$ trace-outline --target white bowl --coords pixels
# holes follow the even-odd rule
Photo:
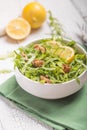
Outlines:
[[[77,83],[76,79],[71,80],[67,82],[55,84],[46,84],[48,83],[43,84],[39,82],[34,81],[30,79],[25,76],[17,69],[16,69],[15,73],[16,79],[18,83],[20,86],[21,87],[26,91],[31,94],[38,97],[46,99],[56,99],[65,97],[70,95],[80,90],[83,86],[87,79],[87,70],[85,71],[78,77],[80,81],[80,84]],[[81,52],[86,54],[87,55],[86,51],[79,45],[77,44],[75,45],[77,49]],[[38,41],[33,41],[36,42]]]

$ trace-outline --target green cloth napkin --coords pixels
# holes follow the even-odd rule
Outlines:
[[[26,92],[20,87],[19,86],[16,81],[15,76],[13,76],[5,82],[0,86],[0,93],[4,96],[12,101],[17,105],[23,109],[34,117],[45,123],[58,130],[87,130],[87,82],[84,86],[83,89],[82,89],[78,92],[77,93],[70,96],[62,99],[50,100],[42,99],[34,96]]]

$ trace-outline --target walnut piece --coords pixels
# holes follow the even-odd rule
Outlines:
[[[41,80],[45,81],[45,83],[52,83],[52,81],[46,76],[42,76],[41,74],[40,79]]]
[[[46,52],[46,48],[38,44],[36,44],[35,43],[34,48],[42,53],[45,53]]]
[[[39,60],[35,59],[34,61],[33,59],[32,65],[35,67],[41,67],[44,63],[44,61],[43,60]]]
[[[26,57],[26,54],[23,52],[20,54],[24,57]]]
[[[71,68],[68,64],[63,64],[62,69],[63,67],[63,71],[66,73],[69,73]]]

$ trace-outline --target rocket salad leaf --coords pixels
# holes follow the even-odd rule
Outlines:
[[[18,52],[16,52],[16,57],[14,61],[15,65],[15,67],[17,67],[21,73],[30,79],[32,79],[32,80],[44,83],[53,83],[53,84],[66,82],[71,80],[73,79],[77,79],[79,75],[85,71],[87,69],[86,64],[86,55],[82,53],[79,53],[78,50],[75,49],[74,44],[72,46],[71,41],[67,41],[68,46],[70,45],[75,51],[75,55],[73,60],[71,61],[73,62],[68,63],[63,59],[58,56],[59,55],[54,54],[54,49],[57,49],[61,47],[59,46],[55,48],[50,44],[50,40],[52,39],[45,39],[41,40],[37,43],[32,43],[23,48],[19,48]],[[62,40],[61,45],[66,45],[65,41]],[[56,42],[60,42],[60,38],[59,40],[58,38]],[[45,51],[42,51],[43,50]]]

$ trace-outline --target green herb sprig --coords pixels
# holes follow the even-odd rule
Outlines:
[[[51,30],[51,34],[52,38],[56,38],[57,37],[62,36],[62,35],[64,31],[62,28],[62,27],[57,18],[53,17],[52,12],[50,11],[48,11],[48,15],[49,23],[48,23]]]

